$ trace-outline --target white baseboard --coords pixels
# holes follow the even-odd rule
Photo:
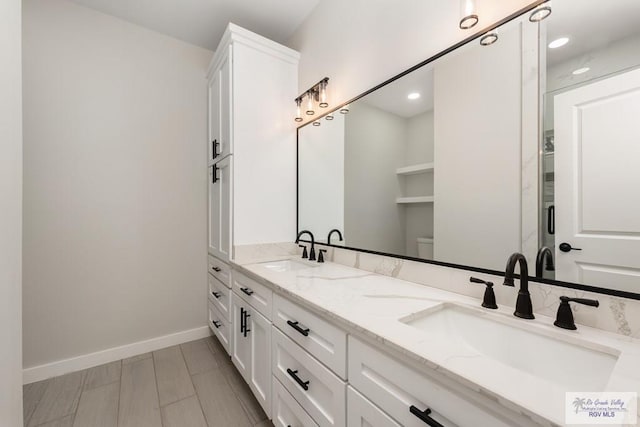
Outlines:
[[[77,371],[145,353],[180,344],[212,335],[209,326],[204,326],[151,339],[104,350],[50,363],[29,368],[23,370],[23,384],[26,384]]]

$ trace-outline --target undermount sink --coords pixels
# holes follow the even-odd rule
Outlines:
[[[283,260],[279,261],[275,261],[265,262],[258,264],[272,271],[279,272],[283,272],[294,271],[303,269],[314,268],[318,265],[314,265],[303,262],[291,260]]]
[[[552,330],[545,333],[529,329],[516,323],[525,321],[516,318],[506,319],[499,315],[449,303],[445,303],[416,314],[400,319],[401,322],[416,328],[451,347],[451,351],[464,357],[483,356],[495,362],[559,385],[567,390],[594,391],[603,391],[619,357],[619,351],[598,344],[569,338],[574,337],[559,336]],[[497,371],[494,375],[498,376],[502,373]]]

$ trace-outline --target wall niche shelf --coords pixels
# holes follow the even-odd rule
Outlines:
[[[434,163],[433,162],[429,163],[425,163],[407,166],[396,169],[396,174],[402,176],[420,174],[429,172],[433,172],[434,168]]]
[[[406,204],[433,203],[434,201],[434,197],[432,196],[420,196],[416,197],[400,197],[396,199],[396,203],[399,204]]]

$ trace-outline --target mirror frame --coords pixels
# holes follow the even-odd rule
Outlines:
[[[481,37],[485,34],[531,11],[540,5],[548,2],[551,0],[537,0],[495,23],[476,32],[470,36],[393,77],[381,83],[332,109],[297,127],[296,132],[296,233],[300,232],[299,225],[299,183],[299,159],[300,129],[310,125],[315,121],[338,110],[344,106],[350,104],[387,85],[424,66]],[[318,245],[366,253],[412,261],[498,276],[504,276],[505,272],[478,267],[444,262],[382,252],[360,248],[315,242]],[[528,276],[528,281],[601,294],[637,300],[640,300],[640,293],[635,293],[583,284]],[[301,242],[311,243],[309,240],[300,239]],[[540,92],[539,96],[541,101],[544,94]],[[520,278],[519,274],[515,276]]]

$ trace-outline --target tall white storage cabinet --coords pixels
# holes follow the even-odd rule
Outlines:
[[[233,245],[240,245],[291,241],[295,235],[296,213],[295,199],[296,189],[295,124],[292,113],[297,92],[297,72],[299,53],[230,23],[215,53],[208,73],[209,85],[209,139],[208,144],[209,160],[209,253],[225,261],[233,258]]]
[[[260,302],[271,301],[271,291],[232,271],[228,261],[234,258],[234,246],[241,245],[293,241],[296,229],[296,165],[294,100],[297,95],[298,53],[230,23],[217,49],[208,72],[208,149],[209,189],[208,196],[209,314],[210,326],[247,382],[268,416],[271,412],[271,306],[265,307]]]

